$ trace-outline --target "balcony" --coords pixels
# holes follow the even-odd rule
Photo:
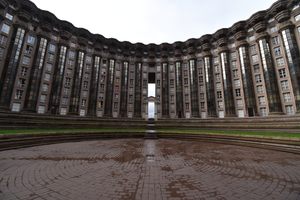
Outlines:
[[[235,40],[242,40],[246,38],[247,37],[247,33],[243,30],[236,32],[234,35]]]
[[[275,19],[280,23],[285,21],[289,19],[290,17],[289,11],[288,10],[284,10],[280,12],[275,15]]]
[[[259,33],[266,30],[266,22],[264,21],[260,21],[256,23],[253,27],[256,32]]]

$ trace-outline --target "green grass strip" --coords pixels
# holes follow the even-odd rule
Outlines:
[[[238,136],[253,137],[270,138],[279,139],[289,139],[287,138],[296,139],[300,139],[300,133],[296,132],[281,131],[261,130],[212,130],[192,129],[158,129],[159,134],[160,133],[169,134],[177,133],[175,134],[199,134],[220,135]]]
[[[0,134],[4,135],[23,134],[58,134],[75,133],[73,134],[85,132],[86,133],[115,133],[113,132],[122,133],[144,133],[146,129],[138,128],[70,128],[44,128],[42,129],[14,129],[0,130]]]

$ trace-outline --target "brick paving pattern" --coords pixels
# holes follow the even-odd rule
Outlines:
[[[73,200],[114,199],[143,199],[147,200],[158,199],[246,199],[300,199],[300,155],[247,147],[191,141],[165,139],[155,140],[129,139],[117,139],[113,140],[107,140],[67,143],[41,146],[0,152],[0,200],[18,199],[39,200],[43,199],[52,200],[62,200],[66,199]]]

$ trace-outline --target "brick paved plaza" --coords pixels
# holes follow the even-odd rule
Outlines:
[[[246,147],[190,141],[170,140],[114,139],[116,140],[107,140],[79,142],[49,145],[16,150],[4,151],[0,152],[0,199],[68,199],[72,200],[117,199],[222,199],[300,199],[300,155]]]

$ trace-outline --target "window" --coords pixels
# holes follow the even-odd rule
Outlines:
[[[54,44],[49,44],[49,52],[54,53],[55,53],[56,47]]]
[[[11,14],[7,13],[6,12],[5,18],[6,18],[11,21],[13,20],[13,16]]]
[[[289,89],[289,85],[287,80],[284,80],[280,82],[281,84],[282,91],[283,90],[288,90]]]
[[[68,101],[68,98],[64,97],[63,99],[62,97],[62,103],[61,101],[62,105],[67,105]]]
[[[80,114],[78,115],[82,116],[85,116],[85,110],[84,109],[80,109]]]
[[[205,109],[205,102],[200,102],[200,107],[201,109]]]
[[[21,104],[19,103],[13,103],[12,107],[12,111],[15,112],[20,112],[21,108]]]
[[[29,55],[31,55],[33,51],[33,47],[29,45],[26,45],[25,53]]]
[[[249,39],[250,42],[255,40],[255,36],[253,35],[254,36],[250,36]]]
[[[0,47],[0,59],[1,61],[4,55],[4,49]]]
[[[22,99],[23,94],[23,90],[16,90],[15,97],[15,99],[19,100]]]
[[[270,29],[271,34],[272,33],[277,32],[277,30],[278,30],[276,26],[272,27]]]
[[[45,73],[44,80],[46,81],[50,81],[50,74],[49,73]]]
[[[222,92],[221,91],[217,91],[217,97],[218,99],[222,98]]]
[[[216,81],[220,81],[221,79],[220,74],[216,74],[215,77],[216,77]]]
[[[217,65],[213,68],[215,68],[215,71],[216,73],[220,72],[220,67],[221,66]]]
[[[275,56],[280,56],[281,54],[281,48],[280,47],[276,47],[275,49],[274,47],[274,52]]]
[[[254,72],[255,73],[259,73],[260,71],[260,66],[258,64],[253,66]]]
[[[82,107],[86,106],[86,99],[82,99],[81,104]]]
[[[236,52],[232,52],[230,55],[230,57],[232,60],[236,60],[237,56],[236,57]]]
[[[250,45],[250,53],[252,54],[256,54],[256,45],[252,45],[251,47]]]
[[[118,109],[118,102],[114,102],[113,107],[114,109]]]
[[[264,92],[263,87],[264,86],[260,85],[256,87],[258,95],[259,94],[265,93]]]
[[[68,88],[64,88],[63,93],[66,97],[67,96],[70,94],[70,89]]]
[[[189,110],[189,103],[185,103],[185,109],[188,110]]]
[[[86,62],[89,63],[91,63],[91,57],[89,56],[86,57]]]
[[[277,58],[276,61],[278,67],[280,67],[284,66],[285,62],[284,64],[284,59],[282,58]]]
[[[22,67],[21,70],[21,74],[22,76],[26,76],[27,74],[28,69],[26,67]]]
[[[233,71],[233,76],[234,78],[238,78],[239,76],[238,70],[236,69],[234,70]]]
[[[241,81],[239,80],[234,80],[234,83],[235,87],[241,87]]]
[[[35,41],[35,37],[30,35],[29,35],[27,39],[27,43],[33,45],[34,45]]]
[[[25,86],[25,82],[26,80],[22,78],[19,78],[18,81],[18,85],[21,89],[22,88]]]
[[[241,96],[241,90],[239,89],[235,89],[235,93],[237,97]]]
[[[200,99],[203,100],[204,98],[204,93],[200,93]]]
[[[217,101],[217,105],[219,109],[223,109],[224,104],[223,101]]]
[[[47,63],[46,66],[46,71],[51,72],[52,70],[52,64]]]
[[[213,60],[213,64],[218,64],[219,62],[218,56],[217,58],[216,56]]]
[[[255,79],[256,83],[261,83],[262,82],[261,75],[259,74],[257,75],[255,75]]]
[[[259,59],[258,60],[258,55],[253,55],[252,58],[253,63],[257,63]]]
[[[48,57],[48,62],[53,62],[54,60],[54,55],[53,54],[49,54]]]
[[[188,78],[184,78],[184,83],[185,85],[188,84]]]
[[[267,116],[267,110],[264,106],[263,108],[260,108],[260,115],[263,116]]]
[[[26,56],[24,56],[22,62],[22,64],[27,65],[31,64],[30,63],[30,58]]]
[[[264,96],[262,96],[258,97],[259,106],[260,105],[265,105],[266,101]]]
[[[271,39],[273,45],[279,45],[280,44],[278,36],[276,36]]]
[[[5,47],[7,43],[7,37],[3,35],[0,35],[0,45]]]
[[[69,57],[70,59],[74,59],[75,57],[75,52],[74,51],[70,51],[69,53]]]
[[[294,110],[292,105],[287,105],[286,107],[285,105],[286,113],[286,114],[291,115],[295,114],[294,113]]]
[[[88,81],[84,81],[83,83],[83,87],[84,89],[88,89]]]
[[[221,90],[222,88],[222,87],[221,83],[216,83],[216,88],[217,90]]]
[[[237,68],[236,61],[233,61],[231,62],[232,66],[231,64],[232,69],[236,69]]]
[[[40,103],[45,103],[46,101],[46,94],[45,96],[44,94],[40,96]]]
[[[174,86],[174,79],[170,79],[170,85],[173,86]]]
[[[38,113],[40,114],[44,114],[45,112],[45,106],[38,106]]]
[[[60,115],[66,115],[67,113],[67,109],[65,108],[61,108],[60,113]]]
[[[281,69],[277,71],[279,72],[279,77],[282,78],[286,77],[286,73],[285,69]]]
[[[82,95],[85,99],[88,95],[88,92],[87,91],[83,91],[82,94]],[[68,89],[69,91],[69,88]]]
[[[42,92],[47,92],[49,87],[49,85],[47,84],[43,84],[42,87]]]
[[[199,83],[203,83],[203,76],[199,76]]]
[[[295,16],[295,21],[300,21],[300,14],[299,14]]]
[[[238,107],[242,107],[243,105],[243,101],[240,99],[239,98],[236,102]]]
[[[9,34],[10,28],[10,26],[4,23],[2,26],[1,31],[2,32],[6,34]]]
[[[68,87],[71,85],[71,78],[66,78],[65,86]],[[102,84],[101,83],[101,85],[102,85]]]
[[[291,102],[291,96],[289,92],[287,93],[283,93],[283,96],[284,102]]]

